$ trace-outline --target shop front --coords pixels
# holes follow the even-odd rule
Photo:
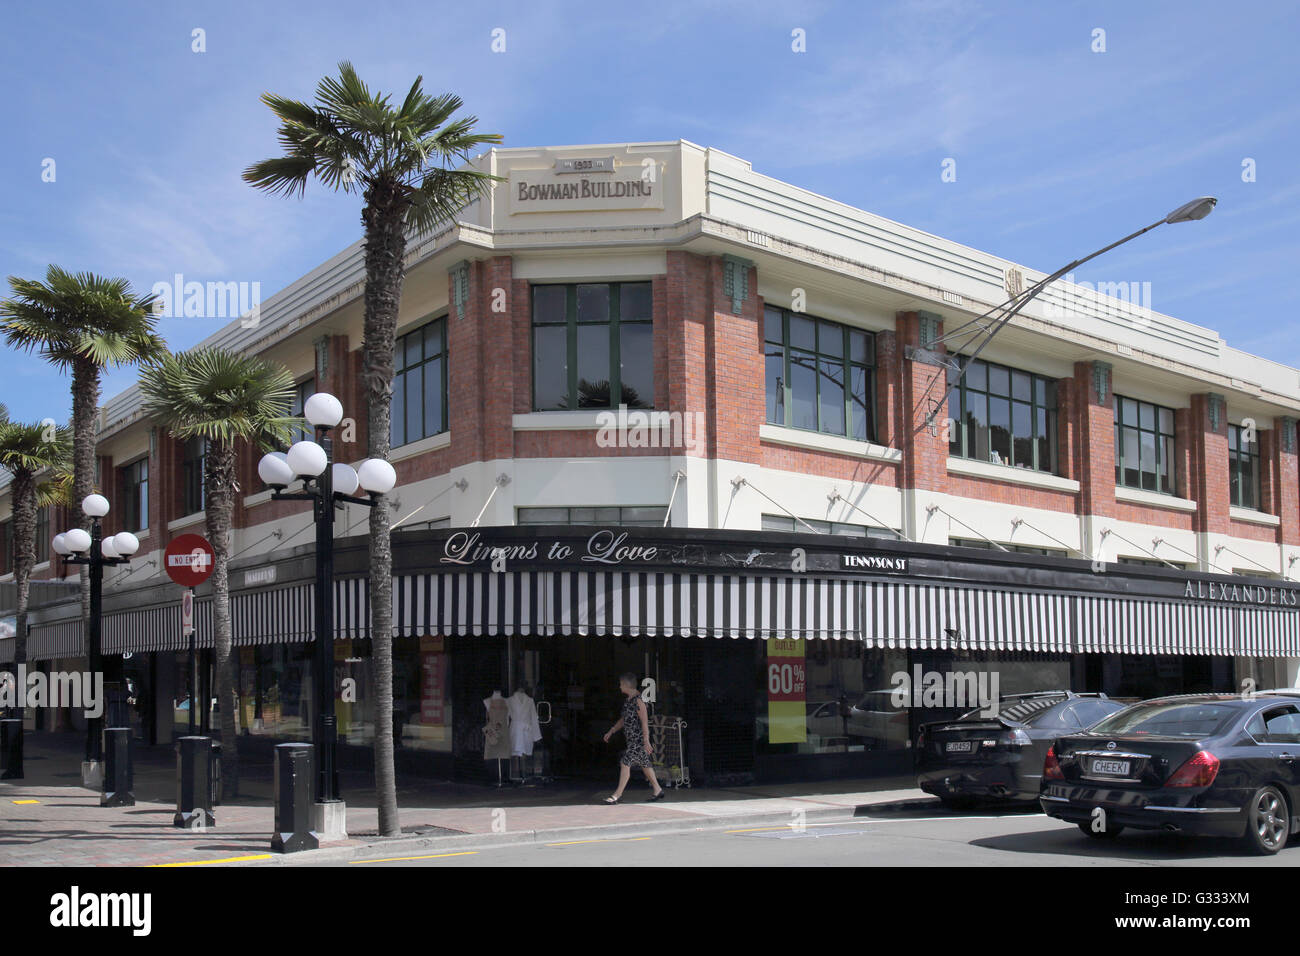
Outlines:
[[[503,779],[608,778],[622,743],[601,738],[618,717],[620,674],[636,673],[651,713],[674,739],[663,773],[714,784],[908,774],[918,724],[959,714],[975,703],[928,690],[961,682],[992,696],[1065,688],[1137,699],[1173,693],[1263,688],[1293,681],[1300,652],[1300,586],[1290,582],[1197,574],[1144,566],[1104,565],[1068,559],[827,535],[675,529],[523,526],[419,531],[395,536],[393,728],[399,772],[488,783]],[[238,731],[252,749],[311,734],[313,585],[306,560],[279,565],[276,585],[232,592]],[[180,632],[179,603],[108,611],[104,625],[105,654],[129,656],[124,669],[154,703],[142,708],[141,731],[159,742],[188,730],[187,645]],[[368,769],[374,736],[374,686],[364,539],[348,539],[336,548],[334,680],[343,765]],[[522,689],[535,706],[540,740],[519,760],[486,730],[493,693],[507,699]],[[29,656],[75,653],[74,624],[65,621],[29,643]],[[195,612],[200,653],[211,647],[211,600],[200,593]]]

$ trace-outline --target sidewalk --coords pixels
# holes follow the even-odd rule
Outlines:
[[[170,747],[144,748],[135,755],[135,807],[100,808],[98,793],[80,786],[80,736],[43,734],[26,738],[25,780],[0,781],[0,865],[333,864],[442,847],[552,841],[704,826],[785,825],[801,810],[806,820],[849,818],[861,807],[916,801],[933,802],[908,779],[848,780],[724,789],[670,789],[662,802],[646,803],[649,792],[643,781],[632,783],[619,806],[599,803],[612,790],[612,781],[602,789],[587,781],[560,781],[546,786],[497,788],[414,778],[398,780],[402,837],[379,839],[374,794],[367,773],[341,773],[341,786],[347,806],[349,840],[290,855],[272,854],[269,848],[274,819],[270,766],[247,759],[241,767],[241,797],[215,808],[216,827],[206,831],[183,831],[170,825],[175,809],[175,765]]]

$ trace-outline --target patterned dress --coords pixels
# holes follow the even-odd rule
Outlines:
[[[634,694],[625,699],[622,710],[623,728],[627,747],[620,756],[620,764],[630,767],[651,767],[651,758],[645,749],[638,709],[640,698],[639,694]]]

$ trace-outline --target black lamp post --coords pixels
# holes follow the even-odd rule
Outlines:
[[[316,530],[315,653],[314,677],[316,708],[313,733],[317,772],[316,804],[338,803],[337,736],[333,673],[333,557],[334,511],[347,502],[373,507],[379,498],[393,488],[397,479],[392,465],[381,459],[366,459],[355,469],[346,464],[333,463],[330,432],[343,418],[342,404],[329,393],[316,393],[305,402],[304,415],[315,428],[317,439],[294,442],[287,454],[272,452],[262,457],[258,467],[259,476],[273,491],[274,500],[312,500]],[[290,493],[283,490],[295,479],[303,481],[303,491]],[[369,497],[353,495],[359,486]]]
[[[51,544],[54,551],[61,556],[64,564],[84,564],[89,567],[90,585],[90,610],[87,626],[87,647],[89,672],[93,675],[100,672],[103,666],[101,651],[101,605],[104,567],[129,563],[130,558],[139,548],[138,538],[128,531],[104,538],[101,521],[110,509],[108,500],[100,494],[90,494],[82,502],[82,510],[92,521],[91,532],[75,528],[55,536]],[[86,763],[96,764],[103,760],[101,733],[103,716],[87,719]]]

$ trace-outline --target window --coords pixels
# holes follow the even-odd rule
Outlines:
[[[1003,544],[1002,547],[1006,548],[1008,552],[1024,554],[1059,557],[1066,557],[1070,554],[1067,550],[1012,544]],[[998,550],[993,542],[981,539],[949,538],[949,546],[955,547],[972,548],[987,550]]]
[[[1182,570],[1186,570],[1188,566],[1185,562],[1169,562],[1155,558],[1144,558],[1136,557],[1122,556],[1117,558],[1118,564],[1164,567],[1168,568],[1172,564],[1174,569]]]
[[[1228,428],[1228,449],[1231,505],[1258,510],[1261,502],[1259,456],[1258,443],[1252,433],[1250,442],[1244,441],[1245,435],[1253,430],[1230,424]]]
[[[1116,477],[1118,485],[1175,495],[1175,434],[1173,410],[1152,404],[1116,395],[1114,399]]]
[[[898,538],[897,532],[891,529],[881,527],[813,519],[802,519],[798,521],[793,517],[785,515],[762,514],[761,530],[809,533],[809,527],[821,533],[867,537],[879,537]]]
[[[396,525],[392,530],[395,531],[410,531],[425,530],[444,529],[450,527],[450,516],[437,519],[432,519],[420,522]]]
[[[875,346],[873,333],[782,309],[767,307],[764,314],[766,401],[767,423],[839,435],[862,441],[873,441],[876,433],[874,417],[874,380]]]
[[[667,508],[666,504],[656,506],[562,507],[522,507],[517,509],[517,525],[615,525],[627,527],[662,527]]]
[[[185,441],[182,459],[182,476],[183,514],[188,515],[204,510],[205,504],[204,473],[204,465],[206,450],[206,439],[198,436]]]
[[[35,564],[39,564],[50,560],[50,546],[51,542],[50,527],[50,516],[48,507],[39,507],[36,512],[34,548],[35,552]]]
[[[948,399],[949,416],[954,423],[950,433],[950,455],[954,456],[1054,473],[1057,465],[1057,405],[1056,384],[1053,379],[995,364],[956,355],[956,362],[967,370],[957,388],[950,388]],[[958,368],[949,368],[949,385],[957,380]]]
[[[447,357],[446,319],[442,317],[397,338],[394,360],[394,374],[390,429],[390,445],[396,447],[446,431]]]
[[[533,286],[533,407],[538,410],[629,407],[654,408],[652,287],[650,282],[618,283]]]
[[[309,378],[295,386],[289,414],[295,417],[300,417],[304,416],[305,403],[316,391],[314,378]],[[290,437],[290,444],[304,440],[314,440],[314,429],[309,424],[292,429]]]
[[[148,506],[149,464],[148,458],[143,458],[120,469],[122,504],[122,518],[124,530],[135,532],[148,528],[149,516]]]

